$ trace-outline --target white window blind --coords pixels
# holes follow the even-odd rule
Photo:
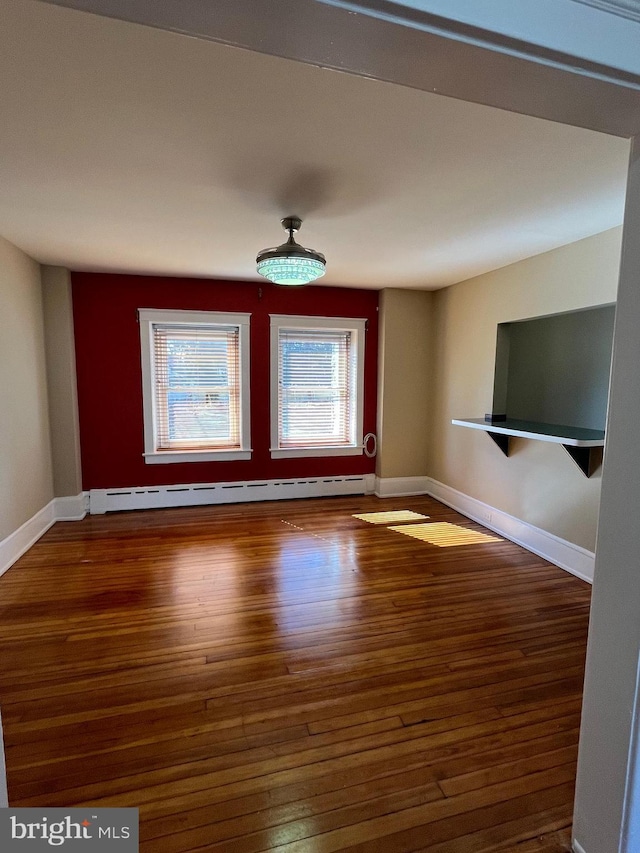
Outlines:
[[[349,446],[354,444],[356,407],[355,366],[356,349],[353,343],[353,330],[281,328],[278,333],[278,448],[316,448]]]
[[[241,393],[239,331],[237,326],[202,326],[166,324],[153,324],[153,336],[155,427],[155,451],[211,449],[232,450],[241,448]]]

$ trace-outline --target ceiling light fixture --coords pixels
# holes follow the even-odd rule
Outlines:
[[[325,274],[326,261],[323,254],[314,250],[305,248],[296,242],[293,235],[300,229],[302,222],[299,217],[288,217],[281,220],[283,228],[290,233],[286,242],[277,247],[262,250],[257,256],[257,272],[275,284],[294,286],[304,285],[314,281]]]

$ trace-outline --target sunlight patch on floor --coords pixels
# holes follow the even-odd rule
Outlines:
[[[412,524],[388,527],[390,529],[439,547],[446,547],[493,542],[503,542],[501,538],[476,531],[453,524],[442,522],[444,523]]]
[[[430,517],[413,511],[407,510],[399,510],[395,511],[371,512],[370,513],[354,514],[353,517],[372,524],[392,524],[397,522],[414,521],[421,519],[426,519]]]

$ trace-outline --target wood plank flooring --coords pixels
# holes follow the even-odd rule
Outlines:
[[[505,540],[441,547],[353,517],[356,513],[409,510],[480,533],[484,529],[429,498],[386,499],[354,497],[115,514],[55,525],[0,581],[0,699],[5,733],[11,806],[139,806],[142,853],[258,853],[372,853],[516,851],[530,853],[568,852],[590,586]]]

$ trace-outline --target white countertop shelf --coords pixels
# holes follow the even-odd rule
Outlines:
[[[479,419],[453,419],[452,424],[499,434],[557,443],[568,446],[588,448],[604,446],[604,431],[514,419],[487,420],[482,418]]]
[[[587,478],[600,466],[602,454],[598,449],[604,447],[605,432],[601,430],[597,430],[501,417],[494,418],[486,417],[485,418],[453,419],[452,424],[486,432],[505,455],[509,455],[509,438],[517,437],[561,444]]]

